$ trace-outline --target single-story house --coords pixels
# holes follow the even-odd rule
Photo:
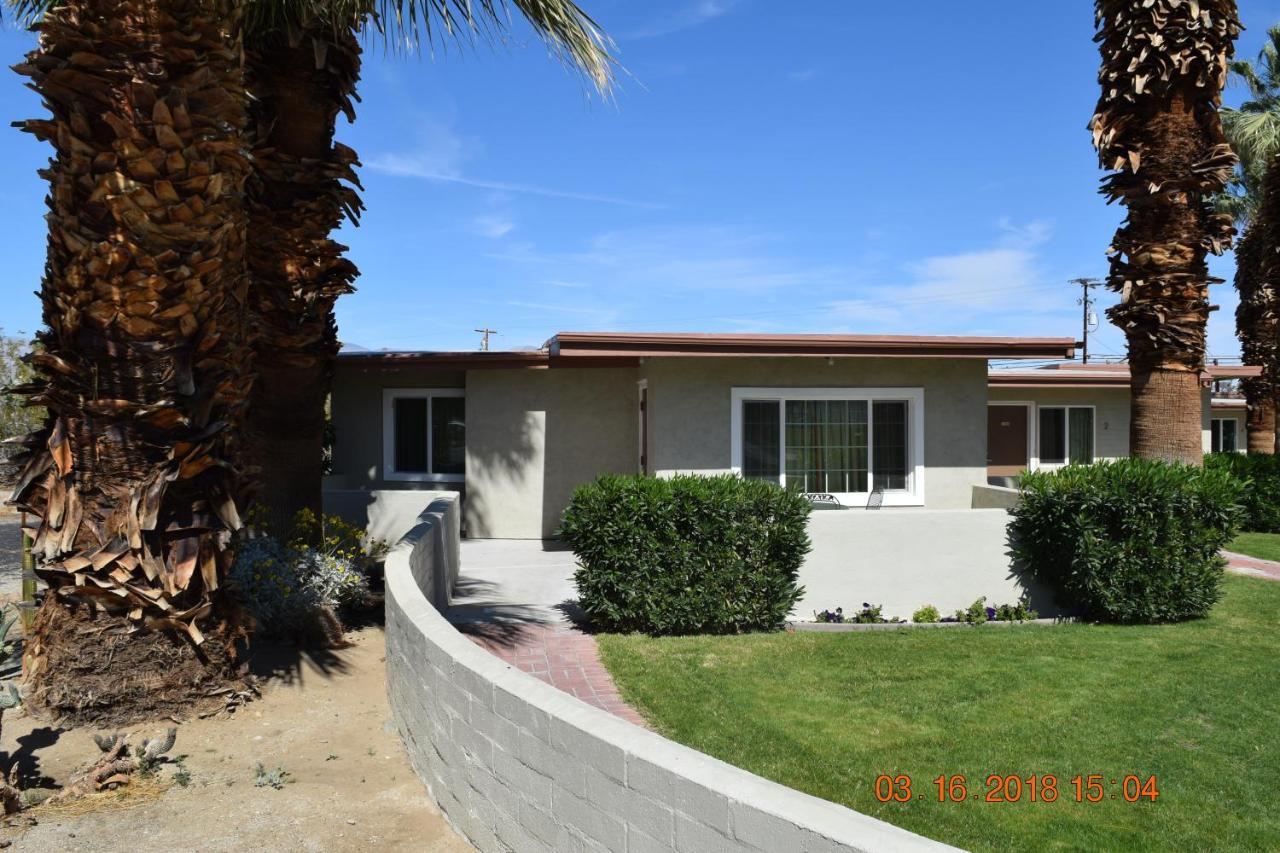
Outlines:
[[[987,440],[990,481],[998,483],[1023,471],[1055,467],[1070,463],[1129,456],[1130,373],[1128,364],[1054,364],[1034,369],[1003,369],[990,371]],[[1246,411],[1243,400],[1216,394],[1213,387],[1224,381],[1260,375],[1260,367],[1213,365],[1202,374],[1202,424],[1205,452],[1245,452]]]
[[[988,363],[991,359],[1061,359],[1074,357],[1073,338],[721,334],[560,333],[535,352],[358,352],[339,355],[331,403],[334,445],[328,488],[341,490],[456,489],[464,493],[464,526],[469,536],[480,538],[542,538],[553,534],[574,489],[603,473],[731,472],[800,486],[854,507],[882,501],[884,507],[970,508],[975,488],[987,485]]]

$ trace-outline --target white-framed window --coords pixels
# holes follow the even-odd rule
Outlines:
[[[874,489],[884,492],[884,505],[924,505],[923,429],[924,397],[922,388],[733,388],[731,396],[731,468],[742,477],[765,479],[800,488],[805,493],[833,494],[844,503],[855,504],[866,499]]]
[[[388,481],[463,482],[465,465],[465,391],[459,388],[433,389],[383,389],[383,439],[384,459],[383,478]]]
[[[1211,452],[1218,453],[1234,453],[1239,451],[1239,419],[1232,417],[1227,418],[1213,418],[1211,422]]]
[[[1040,466],[1052,466],[1069,464],[1091,464],[1095,459],[1096,438],[1095,433],[1095,406],[1040,406],[1037,415],[1037,434],[1038,462]]]

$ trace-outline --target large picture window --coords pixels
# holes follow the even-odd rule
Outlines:
[[[444,482],[462,482],[465,468],[465,398],[463,389],[386,389],[384,393],[384,479]]]
[[[1215,453],[1233,453],[1238,452],[1239,448],[1238,440],[1239,422],[1237,418],[1214,418],[1211,422],[1211,450]]]
[[[903,504],[920,504],[920,429],[923,401],[921,389],[733,389],[734,469],[745,477],[774,481],[809,492],[849,496],[866,495],[875,490],[897,494]]]
[[[1038,416],[1039,464],[1050,465],[1071,463],[1078,464],[1091,464],[1095,459],[1095,449],[1094,409],[1090,407],[1040,407]]]

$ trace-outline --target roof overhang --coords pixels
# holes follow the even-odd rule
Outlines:
[[[584,358],[718,357],[873,357],[1003,359],[1073,358],[1077,342],[1071,338],[959,337],[935,336],[748,334],[661,333],[596,333],[564,332],[557,335],[546,344],[552,359],[576,360]]]
[[[1127,364],[1109,365],[1059,365],[1031,370],[993,370],[989,372],[989,385],[1003,387],[1039,388],[1054,387],[1089,388],[1130,387],[1130,372]],[[1261,375],[1261,367],[1242,365],[1213,365],[1206,368],[1200,375],[1201,382],[1206,384],[1219,380],[1257,377]]]
[[[412,351],[394,352],[379,351],[342,353],[337,357],[344,366],[375,368],[405,368],[410,367],[447,370],[498,369],[544,369],[549,366],[548,354],[544,351],[477,352],[446,352]]]

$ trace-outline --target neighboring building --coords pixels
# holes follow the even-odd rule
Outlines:
[[[574,489],[603,473],[731,472],[800,485],[808,492],[831,494],[846,506],[864,506],[874,492],[886,507],[969,508],[987,477],[988,359],[1071,359],[1076,344],[1069,338],[906,337],[890,336],[561,333],[539,351],[462,353],[358,352],[339,356],[332,401],[335,443],[329,488],[352,490],[447,488],[463,491],[466,531],[478,538],[539,538],[553,534]]]
[[[992,370],[989,375],[989,402],[987,435],[989,476],[996,483],[1024,471],[1063,466],[1068,463],[1120,458],[1129,455],[1130,379],[1128,364],[1057,364],[1035,369]],[[1202,420],[1205,452],[1242,452],[1246,449],[1244,400],[1214,396],[1212,386],[1223,381],[1260,375],[1259,367],[1212,366],[1202,376]]]

